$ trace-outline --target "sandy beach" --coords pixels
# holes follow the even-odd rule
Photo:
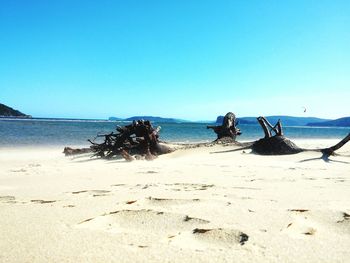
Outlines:
[[[235,148],[219,146],[188,149],[161,156],[153,161],[95,160],[86,155],[77,157],[64,157],[61,147],[47,148],[0,148],[0,262],[311,262],[350,262],[350,145],[346,145],[338,151],[342,155],[330,157],[329,163],[321,159],[321,154],[316,152],[306,152],[294,155],[280,156],[260,156],[246,151],[226,152]],[[334,145],[335,140],[311,140],[307,141],[296,141],[298,145],[311,148]]]

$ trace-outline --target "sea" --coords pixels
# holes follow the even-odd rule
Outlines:
[[[60,146],[87,147],[91,144],[87,141],[89,139],[94,140],[98,134],[107,134],[115,131],[116,125],[120,126],[130,124],[130,122],[91,120],[62,120],[40,119],[0,119],[0,148],[8,147],[35,146],[41,147],[44,146]],[[183,123],[172,123],[152,122],[153,127],[160,126],[160,140],[174,143],[188,143],[209,142],[216,139],[216,134],[210,129],[206,129],[207,125],[215,125],[212,123],[193,123],[189,122]],[[350,128],[334,127],[313,127],[303,126],[293,127],[283,126],[284,134],[291,139],[342,139],[350,132]],[[262,128],[258,125],[238,125],[243,134],[238,137],[238,141],[250,141],[255,140],[264,136]],[[96,138],[97,142],[100,139]]]

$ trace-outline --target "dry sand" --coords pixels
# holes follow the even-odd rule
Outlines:
[[[339,150],[343,156],[330,157],[330,163],[320,159],[320,153],[310,152],[286,156],[260,156],[244,151],[217,153],[213,152],[230,150],[234,148],[221,146],[180,150],[152,161],[136,161],[129,163],[122,160],[92,160],[87,156],[68,158],[63,156],[61,148],[30,149],[26,148],[0,149],[0,262],[249,262],[350,262],[350,144]],[[334,141],[319,141],[299,141],[298,145],[311,147],[334,144]]]

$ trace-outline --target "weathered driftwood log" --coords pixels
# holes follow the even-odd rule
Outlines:
[[[260,117],[257,118],[258,122],[261,126],[262,127],[266,138],[272,137],[271,131],[275,132],[275,135],[279,136],[283,136],[282,125],[281,126],[281,122],[279,119],[275,126],[272,126],[269,122],[265,117],[260,116]]]
[[[76,155],[79,154],[88,153],[92,151],[91,148],[81,148],[76,149],[69,147],[65,147],[63,151],[63,152],[65,155],[66,156]]]
[[[350,132],[346,137],[341,140],[340,142],[333,146],[328,148],[322,149],[321,150],[322,153],[327,156],[333,155],[336,150],[337,150],[347,143],[350,139]]]
[[[267,119],[263,117],[256,118],[263,129],[265,137],[259,140],[252,143],[250,147],[255,152],[259,154],[266,155],[277,155],[294,154],[299,153],[303,151],[317,151],[322,152],[325,156],[329,156],[334,154],[334,152],[340,148],[350,140],[350,133],[342,140],[337,144],[331,147],[323,149],[304,149],[299,147],[289,139],[283,136],[282,125],[280,119],[274,127],[269,123]],[[271,134],[274,133],[274,135]]]
[[[236,140],[236,136],[240,135],[241,133],[240,129],[237,127],[237,123],[236,118],[234,113],[230,112],[228,112],[224,117],[222,125],[218,126],[207,126],[207,129],[213,129],[213,131],[217,134],[217,138],[216,141],[221,140],[229,140],[234,141]]]
[[[159,133],[160,127],[156,128],[153,128],[150,121],[144,120],[133,121],[133,123],[122,127],[118,126],[116,129],[117,133],[113,132],[109,134],[99,135],[96,137],[104,137],[104,142],[100,143],[96,143],[95,141],[87,140],[93,145],[89,146],[94,153],[94,155],[103,158],[111,158],[119,155],[123,157],[128,161],[132,161],[134,159],[130,154],[136,154],[144,156],[148,160],[154,159],[158,155],[172,152],[171,148],[159,142]]]
[[[298,153],[303,150],[300,148],[287,138],[283,136],[282,125],[279,119],[276,125],[272,126],[265,117],[258,117],[257,119],[263,130],[265,135],[265,137],[257,141],[252,144],[252,150],[258,154],[267,155],[274,155],[293,154]]]
[[[69,147],[65,147],[63,152],[67,155],[74,155],[89,152],[94,152],[93,156],[97,156],[103,158],[111,158],[115,156],[122,156],[125,160],[130,161],[137,159],[153,160],[157,155],[169,153],[173,151],[173,149],[159,141],[159,133],[160,127],[156,128],[153,128],[150,122],[146,120],[138,120],[129,125],[123,126],[117,126],[116,131],[118,132],[112,132],[108,134],[97,135],[94,140],[87,140],[92,144],[90,148],[74,149]],[[96,138],[104,138],[102,143],[95,142]],[[138,155],[133,158],[132,154]]]
[[[266,138],[263,138],[259,140],[254,142],[252,145],[252,150],[256,153],[263,155],[277,155],[294,154],[299,153],[303,151],[304,150],[300,148],[294,143],[289,139],[284,136],[277,135]]]

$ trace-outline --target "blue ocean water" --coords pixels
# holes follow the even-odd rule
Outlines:
[[[92,139],[99,133],[109,133],[115,130],[116,125],[125,125],[131,122],[96,121],[76,120],[69,121],[63,120],[44,120],[28,119],[26,120],[0,120],[0,147],[35,146],[48,146],[52,145],[59,146],[88,146],[91,144],[86,139]],[[153,123],[153,126],[161,126],[160,135],[160,139],[164,141],[188,143],[195,142],[207,142],[215,140],[216,136],[212,130],[205,129],[207,125],[214,125],[211,123]],[[311,127],[284,127],[284,132],[287,137],[297,139],[305,138],[314,139],[340,139],[346,136],[350,132],[350,128],[343,128],[331,127],[327,128]],[[237,140],[244,141],[254,140],[263,137],[263,131],[259,125],[238,125],[243,133]]]

